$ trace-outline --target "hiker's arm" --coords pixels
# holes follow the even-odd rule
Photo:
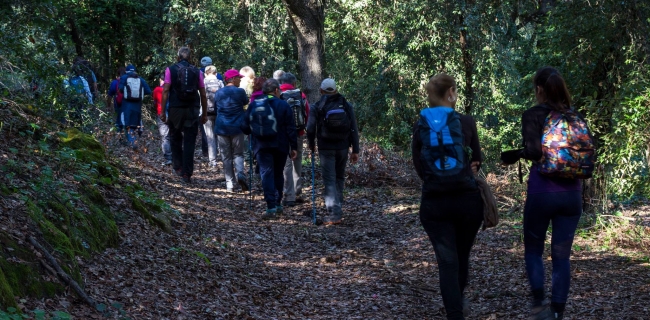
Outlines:
[[[351,122],[351,132],[350,137],[351,141],[350,142],[352,146],[352,150],[351,159],[352,163],[356,163],[358,160],[358,155],[360,151],[359,142],[359,134],[356,119],[352,105],[348,103],[348,107],[350,112]]]
[[[251,104],[247,110],[245,111],[245,115],[241,125],[240,124],[240,129],[244,134],[249,135],[253,132],[251,131],[250,126],[250,115],[252,108],[253,110],[254,103],[251,103]]]
[[[289,139],[291,151],[297,151],[297,132],[295,122],[291,108],[285,101],[281,101],[282,105],[284,105],[284,122],[287,123],[286,128],[287,135]]]
[[[163,90],[162,94],[161,105],[162,111],[160,115],[160,119],[164,122],[166,122],[166,108],[168,101],[169,94],[171,85],[168,83],[164,83],[163,86]]]
[[[528,109],[522,116],[522,137],[524,145],[524,148],[522,157],[529,160],[536,161],[540,160],[542,156],[541,137],[542,128],[536,114],[535,109]]]
[[[144,91],[144,95],[150,95],[152,94],[152,90],[151,89],[148,85],[146,81],[143,79],[141,79],[143,86]]]
[[[475,174],[477,173],[481,166],[482,160],[482,156],[479,138],[478,137],[477,128],[475,120],[473,117],[468,117],[470,121],[471,135],[470,147],[472,151],[471,162],[472,169]]]
[[[413,134],[411,146],[412,150],[412,161],[416,171],[421,180],[423,180],[422,167],[420,161],[420,154],[422,145],[421,142],[418,125],[416,121],[413,130]]]
[[[200,97],[201,101],[201,107],[202,113],[200,121],[201,121],[201,124],[205,124],[207,121],[207,101],[205,89],[206,88],[200,87],[199,88]]]

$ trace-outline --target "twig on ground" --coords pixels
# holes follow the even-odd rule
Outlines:
[[[29,236],[27,239],[35,248],[42,252],[47,261],[55,270],[58,276],[65,284],[70,286],[84,302],[94,308],[96,304],[94,300],[88,296],[75,280],[71,278],[68,274],[64,272],[60,266],[55,258],[33,237]]]

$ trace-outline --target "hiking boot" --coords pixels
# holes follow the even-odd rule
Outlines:
[[[342,223],[342,219],[341,216],[337,215],[330,215],[328,216],[323,218],[323,224],[326,225],[337,225]]]
[[[281,205],[276,205],[275,209],[277,214],[282,214],[284,213],[283,208],[283,206]]]
[[[191,179],[190,176],[184,174],[183,176],[182,174],[182,181],[185,183],[191,183]]]
[[[551,305],[550,309],[553,316],[553,319],[560,320],[564,319],[563,318],[563,312],[556,311],[554,307]]]
[[[549,305],[540,305],[542,306],[537,306],[532,308],[530,320],[551,320],[556,319],[548,306]]]
[[[164,165],[171,165],[172,164],[172,160],[165,160],[163,164]]]
[[[268,220],[275,219],[276,217],[276,213],[277,207],[272,209],[267,209],[266,212],[260,217],[264,220]]]
[[[173,169],[174,173],[178,176],[182,176],[181,177],[183,176],[182,171],[182,169],[180,168],[178,169]]]
[[[297,196],[296,195],[295,203],[298,204],[302,204],[307,202],[304,198]]]
[[[237,181],[241,187],[244,192],[249,191],[249,189],[250,189],[248,184],[246,181],[246,177],[241,173],[240,172],[237,176]]]
[[[283,204],[284,206],[293,207],[297,204],[296,203],[295,201],[283,201]]]

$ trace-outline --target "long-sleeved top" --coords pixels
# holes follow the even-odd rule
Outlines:
[[[231,85],[229,85],[215,92],[214,102],[217,115],[215,127],[215,134],[220,135],[236,135],[242,133],[241,127],[245,114],[244,106],[248,104],[248,99],[245,90]]]
[[[161,116],[163,109],[161,104],[162,102],[163,86],[158,86],[153,90],[152,99],[153,97],[153,102],[156,108],[157,116]]]
[[[276,139],[266,140],[257,139],[255,135],[251,135],[253,151],[256,155],[261,149],[276,148],[287,153],[291,150],[297,150],[297,136],[293,113],[290,106],[284,101],[276,97],[269,95],[267,101],[269,105],[273,110],[277,124],[277,134]],[[251,102],[241,125],[242,132],[246,134],[251,134],[250,121],[251,114],[255,109],[257,105],[257,101]]]
[[[107,93],[108,95],[109,96],[113,98],[113,104],[114,108],[119,108],[120,106],[117,102],[117,97],[120,79],[119,81],[119,78],[113,80],[110,85]]]
[[[460,119],[464,141],[464,146],[470,147],[472,151],[470,162],[482,162],[482,156],[480,144],[478,137],[476,123],[472,117],[468,115],[460,115]],[[424,181],[423,170],[423,166],[421,160],[421,156],[422,142],[420,136],[420,131],[418,126],[418,122],[416,122],[413,129],[412,148],[412,160],[416,171],[419,177]]]
[[[305,114],[306,112],[305,122],[308,122],[309,116],[309,103],[305,94],[301,90],[301,95],[303,100],[305,104]],[[281,84],[279,89],[283,92],[296,89],[293,85],[289,84]],[[298,136],[304,136],[306,132],[304,131],[306,130],[301,130],[298,132]]]
[[[538,170],[537,163],[542,157],[542,138],[544,126],[551,109],[545,106],[537,105],[526,110],[522,116],[522,136],[524,147],[522,158],[534,161],[530,169],[528,183],[528,194],[552,192],[581,191],[581,184],[580,179],[572,179],[552,177],[541,174]]]
[[[333,94],[324,94],[319,101],[310,108],[310,112],[311,114],[308,120],[306,129],[307,133],[308,141],[310,148],[314,148],[317,138],[318,150],[342,150],[352,147],[352,153],[359,153],[359,136],[357,124],[353,108],[351,104],[345,101],[346,107],[346,113],[349,115],[351,124],[351,131],[348,139],[340,140],[335,140],[327,139],[322,137],[322,127],[325,114],[322,109],[329,101],[345,98],[340,94],[337,93]]]

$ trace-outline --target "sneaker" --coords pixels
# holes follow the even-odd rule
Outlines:
[[[283,206],[281,205],[276,205],[276,208],[275,209],[277,214],[282,214],[284,213],[283,208]]]
[[[178,176],[182,176],[181,177],[183,176],[182,171],[182,169],[180,168],[178,169],[173,169],[174,173]]]
[[[264,220],[276,219],[276,213],[277,207],[273,209],[267,209],[265,213],[260,217]]]
[[[560,320],[564,319],[563,318],[563,312],[559,312],[554,309],[552,305],[551,305],[550,309],[553,316],[553,319]]]
[[[334,215],[330,215],[328,216],[323,218],[323,224],[326,225],[337,225],[342,223],[342,218],[339,216]]]
[[[293,207],[297,204],[296,203],[295,201],[283,201],[283,204],[284,206]]]
[[[182,175],[182,181],[185,183],[191,183],[191,179],[190,176],[186,175]]]
[[[246,181],[246,177],[241,173],[240,172],[237,176],[237,181],[241,187],[244,192],[248,191],[250,189],[247,182]]]
[[[164,165],[171,165],[172,164],[172,160],[165,160],[163,164]]]
[[[233,188],[227,188],[226,191],[228,193],[234,193],[234,192]]]

